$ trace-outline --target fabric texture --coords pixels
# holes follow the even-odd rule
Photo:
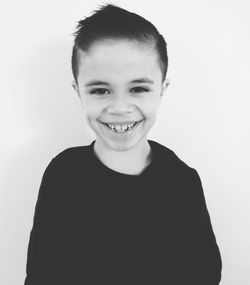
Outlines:
[[[25,285],[72,285],[113,284],[120,285],[124,284],[181,285],[218,285],[220,281],[222,264],[219,249],[216,242],[207,208],[200,178],[196,170],[187,165],[177,157],[173,151],[154,141],[148,140],[151,147],[152,161],[140,175],[129,175],[114,171],[102,163],[94,152],[94,140],[90,145],[70,148],[57,155],[50,163],[44,173],[39,191],[28,248]]]

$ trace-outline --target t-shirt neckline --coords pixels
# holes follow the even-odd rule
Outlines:
[[[110,168],[103,163],[98,157],[94,149],[94,145],[96,140],[94,140],[90,145],[92,157],[95,163],[95,165],[100,171],[104,172],[108,175],[116,176],[118,178],[125,179],[138,180],[152,173],[156,159],[156,151],[154,146],[154,142],[150,140],[147,141],[149,142],[151,149],[151,154],[150,152],[151,157],[151,161],[150,162],[144,169],[140,174],[128,174],[116,171],[116,170]]]

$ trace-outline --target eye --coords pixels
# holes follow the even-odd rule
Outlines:
[[[131,89],[132,94],[133,93],[140,93],[149,92],[150,90],[144,87],[140,87],[138,86]]]
[[[104,95],[109,94],[109,90],[108,90],[104,88],[98,88],[91,90],[89,93],[92,95]]]

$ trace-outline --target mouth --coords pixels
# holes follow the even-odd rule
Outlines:
[[[129,123],[108,123],[100,122],[104,125],[110,130],[113,132],[119,134],[126,133],[130,132],[129,133],[139,125],[143,120],[139,120],[141,121],[137,121]]]

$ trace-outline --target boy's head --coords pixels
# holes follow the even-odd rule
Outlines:
[[[76,28],[74,45],[72,55],[72,69],[75,81],[77,82],[79,71],[79,50],[87,52],[95,42],[105,39],[125,39],[135,41],[141,44],[146,45],[153,46],[159,57],[159,64],[162,74],[162,80],[165,79],[168,67],[168,59],[166,43],[163,36],[158,31],[153,24],[142,17],[134,13],[132,13],[114,5],[108,4],[99,9],[91,16],[79,21],[77,28]]]
[[[75,80],[73,86],[80,98],[86,114],[87,121],[91,129],[95,132],[97,145],[118,151],[131,149],[145,143],[147,133],[155,122],[157,111],[163,93],[169,82],[165,79],[168,63],[166,45],[165,41],[152,24],[143,18],[113,5],[106,5],[89,17],[79,22],[75,36],[75,42],[72,55],[72,67]]]

